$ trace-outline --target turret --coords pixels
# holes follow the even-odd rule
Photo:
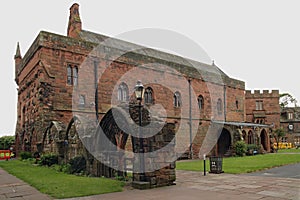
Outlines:
[[[18,85],[18,76],[20,65],[22,61],[22,57],[21,55],[19,42],[18,41],[17,46],[16,52],[14,57],[15,63],[15,80]]]
[[[82,29],[82,25],[79,13],[79,5],[76,3],[72,5],[70,9],[70,13],[68,25],[67,34],[68,37],[79,38],[79,33],[80,33]]]

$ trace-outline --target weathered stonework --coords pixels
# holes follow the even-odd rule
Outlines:
[[[96,148],[101,148],[101,138],[96,138],[100,127],[107,127],[105,133],[112,143],[120,150],[126,149],[134,153],[139,148],[136,138],[127,136],[137,130],[124,134],[116,124],[110,113],[114,110],[122,111],[116,108],[124,108],[137,103],[134,98],[133,89],[137,81],[142,77],[142,82],[153,91],[152,98],[153,102],[148,104],[143,101],[144,110],[155,111],[155,116],[150,117],[156,126],[164,121],[163,129],[154,136],[144,139],[144,152],[150,152],[168,145],[175,149],[163,152],[157,157],[145,157],[146,166],[163,166],[161,169],[134,175],[137,181],[147,181],[150,188],[154,187],[172,184],[176,179],[174,157],[186,152],[195,159],[202,154],[215,154],[223,156],[227,153],[233,153],[232,148],[235,142],[243,139],[247,141],[250,131],[256,136],[255,144],[262,145],[265,151],[269,151],[269,138],[268,134],[272,124],[279,125],[278,108],[278,92],[255,94],[245,91],[245,82],[229,77],[216,66],[185,59],[178,56],[151,49],[83,30],[79,13],[79,4],[74,4],[70,9],[70,13],[67,36],[41,31],[23,58],[18,45],[15,57],[16,82],[18,86],[18,95],[16,135],[16,153],[23,151],[39,152],[43,153],[50,152],[58,154],[62,163],[76,156],[82,155],[86,158],[88,171],[95,176],[112,176],[117,171],[100,162],[98,158],[107,156],[102,154],[92,154]],[[253,117],[256,113],[255,104],[257,99],[264,101],[266,119],[263,124],[256,123]],[[174,92],[168,86],[161,84],[166,80],[177,91],[184,93],[191,88],[194,96],[182,95],[181,100],[183,104],[178,107],[174,106]],[[129,87],[125,101],[118,99],[118,86],[124,83]],[[189,136],[190,126],[199,128],[193,133],[192,146],[190,150]],[[128,124],[137,119],[136,111],[131,111],[131,117],[123,120]],[[138,73],[126,78],[126,74],[138,69]],[[196,100],[202,98],[201,107]],[[104,162],[109,162],[114,158],[110,157]],[[194,103],[189,106],[189,97]],[[175,144],[170,143],[175,136]],[[93,146],[85,146],[85,141]],[[147,116],[142,122],[147,123]],[[189,109],[193,115],[189,117]],[[135,156],[134,162],[138,161]],[[121,160],[125,158],[115,158]]]

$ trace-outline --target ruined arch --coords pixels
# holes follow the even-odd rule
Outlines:
[[[94,150],[94,154],[99,155],[95,158],[101,162],[97,162],[97,176],[101,176],[110,177],[114,176],[116,171],[120,176],[124,169],[124,165],[126,157],[125,152],[120,150],[125,150],[125,149],[129,136],[128,132],[132,132],[131,128],[134,123],[130,118],[130,116],[120,107],[113,107],[106,113],[100,122],[96,132],[96,136],[93,144]],[[136,141],[138,141],[131,135],[131,141],[132,151],[138,150]],[[104,164],[106,163],[111,163],[108,165]]]
[[[130,129],[134,123],[123,109],[119,107],[113,107],[107,112],[100,122],[97,131],[97,138],[95,142],[97,143],[96,145],[98,150],[103,151],[103,150],[108,151],[114,151],[118,149],[123,149],[124,151],[129,134],[126,132],[135,131]],[[109,144],[105,143],[106,144],[103,143],[104,139],[104,135],[110,142]],[[131,138],[132,142],[133,144],[134,142],[134,138]],[[103,135],[101,132],[103,129]],[[134,144],[131,145],[134,147]]]
[[[38,143],[37,146],[37,150],[40,152],[49,152],[58,153],[57,142],[58,142],[63,139],[64,129],[64,124],[60,123],[62,122],[55,121],[51,121],[45,130],[43,134],[41,145],[41,148]]]
[[[64,151],[65,149],[64,155],[65,153],[65,161],[67,161],[77,156],[82,156],[84,152],[84,147],[80,137],[78,133],[77,127],[78,126],[76,125],[81,123],[78,117],[76,116],[74,116],[70,121],[68,124],[65,135],[63,145],[65,146]]]

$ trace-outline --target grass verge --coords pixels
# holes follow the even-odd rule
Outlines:
[[[11,174],[21,179],[37,189],[41,192],[55,198],[66,198],[86,196],[122,191],[124,184],[124,182],[103,178],[95,178],[79,176],[71,175],[58,172],[53,169],[46,167],[37,166],[33,166],[31,163],[17,160],[12,160],[8,161],[4,161],[0,162],[0,166],[5,170]]]
[[[291,149],[280,149],[279,148],[278,153],[299,153],[300,155],[300,148],[297,149],[295,148]]]
[[[274,154],[270,154],[250,156],[241,157],[237,157],[223,158],[223,164],[222,166],[225,173],[235,174],[248,173],[262,170],[289,164],[300,163],[300,154]],[[203,171],[203,160],[199,160],[195,161],[181,161],[176,163],[176,169],[178,170],[201,171]],[[206,162],[206,168],[209,172],[209,159]]]

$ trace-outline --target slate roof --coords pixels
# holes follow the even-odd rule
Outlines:
[[[82,30],[79,35],[80,35],[81,39],[94,43],[100,44],[123,51],[124,53],[128,52],[132,52],[136,53],[140,55],[147,56],[158,60],[165,61],[179,65],[181,69],[176,69],[182,72],[183,70],[186,75],[190,71],[191,76],[195,74],[195,69],[198,70],[205,81],[220,82],[221,85],[224,82],[229,79],[233,80],[219,68],[215,65],[210,65],[193,60],[186,58],[154,49],[139,45],[135,44],[122,40],[108,37],[103,35],[88,31]],[[242,81],[235,80],[241,84]],[[221,79],[221,81],[217,79]]]

